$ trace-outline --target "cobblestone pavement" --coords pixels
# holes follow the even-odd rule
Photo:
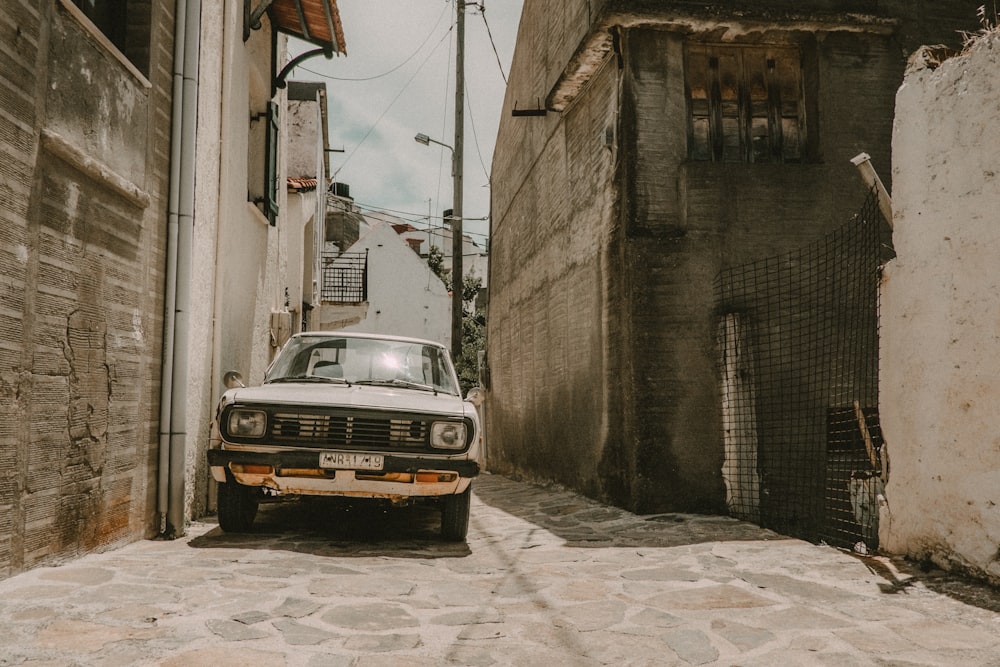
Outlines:
[[[518,665],[548,667],[560,665],[838,665],[1000,665],[1000,592],[936,571],[925,572],[886,558],[866,558],[784,537],[732,519],[686,515],[637,516],[587,500],[568,492],[486,475],[477,480],[468,545],[439,542],[437,515],[429,507],[385,510],[326,502],[286,502],[263,506],[254,535],[226,535],[210,522],[194,523],[183,540],[139,542],[111,552],[87,556],[57,567],[40,568],[0,582],[0,665],[100,665],[365,667],[387,665]]]

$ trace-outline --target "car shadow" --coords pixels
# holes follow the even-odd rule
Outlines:
[[[362,557],[385,556],[396,558],[461,558],[471,553],[464,542],[444,542],[440,537],[440,508],[431,503],[397,507],[371,500],[315,497],[294,497],[261,502],[252,530],[246,533],[225,533],[217,526],[189,541],[189,547],[201,549],[215,549],[230,548],[280,550],[330,557]]]

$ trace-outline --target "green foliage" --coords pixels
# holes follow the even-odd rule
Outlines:
[[[438,276],[450,291],[450,271],[444,268],[444,258],[443,251],[437,246],[433,245],[429,248],[427,262],[432,271]]]
[[[456,369],[458,373],[463,395],[471,388],[479,385],[478,353],[486,348],[486,313],[484,309],[477,306],[476,301],[482,286],[482,278],[465,275],[463,279],[463,308],[461,356],[456,362]]]
[[[462,293],[463,308],[461,353],[455,364],[459,378],[463,396],[470,389],[479,385],[478,352],[485,350],[486,315],[484,308],[477,308],[476,301],[482,286],[482,279],[465,274],[463,278]],[[436,246],[431,246],[428,252],[427,262],[433,272],[440,278],[447,288],[451,290],[451,272],[443,267],[444,257],[442,250]]]

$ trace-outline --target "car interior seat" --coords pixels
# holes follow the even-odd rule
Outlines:
[[[333,378],[343,378],[343,369],[341,365],[335,362],[322,360],[315,363],[312,372],[314,376]]]

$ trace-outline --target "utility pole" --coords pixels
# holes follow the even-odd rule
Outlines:
[[[452,355],[456,364],[461,356],[462,346],[462,323],[464,311],[463,298],[463,151],[464,132],[464,52],[465,30],[465,0],[455,0],[457,12],[456,37],[457,42],[456,55],[456,89],[454,127],[453,169],[452,252]]]

